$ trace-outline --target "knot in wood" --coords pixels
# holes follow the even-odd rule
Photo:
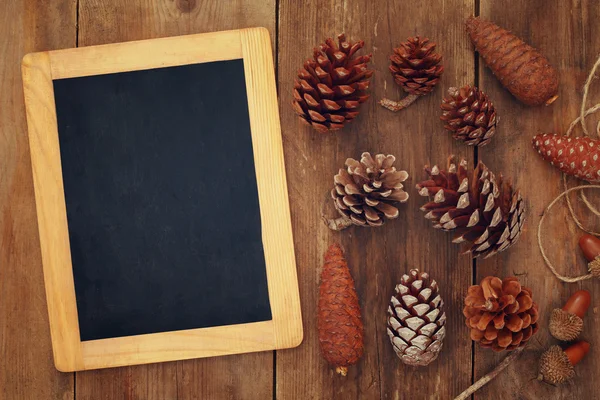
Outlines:
[[[189,13],[195,8],[197,4],[196,0],[176,0],[176,5],[179,10],[183,13]]]

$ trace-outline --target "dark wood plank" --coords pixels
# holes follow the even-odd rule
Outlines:
[[[453,152],[472,161],[473,150],[457,143],[445,132],[439,119],[441,98],[447,87],[472,82],[474,78],[474,59],[463,31],[462,20],[475,11],[472,1],[433,2],[428,5],[382,1],[329,2],[321,11],[313,5],[284,0],[280,2],[279,57],[279,86],[289,189],[295,238],[305,335],[304,343],[297,349],[277,352],[277,399],[359,398],[364,399],[450,397],[469,384],[471,377],[471,345],[461,312],[461,290],[471,282],[472,264],[469,257],[459,256],[457,246],[450,243],[450,236],[431,228],[418,209],[424,202],[414,188],[414,184],[423,178],[422,165],[432,162],[445,167],[447,156]],[[291,108],[292,87],[296,72],[318,43],[345,30],[348,38],[365,40],[365,51],[374,55],[373,68],[377,70],[372,82],[372,98],[364,105],[360,116],[342,131],[324,135],[314,132],[300,124]],[[390,153],[396,155],[398,167],[408,170],[411,177],[406,187],[411,197],[401,208],[401,217],[379,228],[371,229],[354,227],[340,233],[331,233],[320,221],[321,201],[331,188],[334,175],[348,157],[359,158],[363,151]],[[348,377],[340,378],[325,364],[319,353],[316,325],[316,309],[322,256],[327,246],[334,241],[342,242],[357,286],[365,325],[365,355],[357,366],[350,368]],[[393,288],[403,274],[413,267],[428,271],[440,284],[447,307],[448,335],[440,358],[427,368],[414,369],[403,365],[393,352],[386,333],[386,310]],[[440,85],[431,95],[420,99],[408,109],[395,114],[381,108],[376,101],[385,96],[397,98],[402,95],[387,69],[392,48],[414,33],[428,36],[439,44],[439,51],[443,54],[446,71]],[[330,205],[327,212],[336,213]]]
[[[570,122],[578,116],[581,102],[581,89],[589,71],[596,59],[600,45],[600,29],[593,21],[600,12],[599,3],[591,1],[542,1],[516,2],[502,0],[481,2],[481,14],[507,29],[511,30],[532,45],[540,49],[559,71],[560,79],[559,99],[552,106],[532,108],[521,105],[502,87],[486,67],[480,67],[481,86],[494,102],[501,120],[498,133],[490,145],[478,153],[482,159],[493,171],[512,178],[521,189],[528,205],[528,219],[525,232],[517,245],[493,259],[477,262],[477,280],[491,274],[499,276],[517,275],[525,285],[531,287],[541,315],[541,329],[520,360],[474,396],[481,399],[520,399],[559,398],[563,399],[600,398],[600,384],[596,378],[600,364],[597,345],[600,341],[597,298],[600,294],[600,283],[589,281],[579,284],[559,283],[545,266],[537,246],[536,233],[540,215],[551,200],[562,191],[559,172],[540,158],[531,148],[530,141],[532,136],[540,132],[564,133]],[[583,336],[592,346],[591,354],[576,368],[577,378],[571,383],[560,388],[536,382],[538,357],[548,346],[559,343],[550,336],[547,329],[548,319],[553,308],[561,307],[570,295],[580,287],[592,291],[593,304],[585,320],[586,327]],[[577,247],[577,240],[582,233],[569,219],[564,202],[556,205],[544,224],[545,246],[550,257],[562,272],[572,276],[585,273],[585,264]],[[503,356],[477,348],[475,354],[475,379],[492,369]],[[600,226],[598,220],[578,207],[584,222],[597,230]],[[600,90],[596,84],[592,89],[591,100],[598,102]],[[600,196],[591,197],[597,205]],[[575,130],[575,135],[582,135],[581,130]],[[598,121],[598,117],[592,117],[589,121]],[[590,122],[590,129],[596,126]]]
[[[53,2],[35,1],[10,1],[0,2],[0,35],[3,39],[0,48],[0,161],[0,282],[0,399],[73,399],[73,374],[63,374],[54,369],[42,269],[24,105],[20,65],[22,57],[29,52],[71,47],[75,44],[76,22],[75,2],[71,0],[58,0]]]
[[[99,399],[129,398],[142,399],[231,399],[243,397],[250,399],[264,399],[272,397],[273,379],[273,352],[236,356],[143,366],[128,367],[101,371],[90,371],[77,374],[77,397],[81,399]],[[265,26],[275,35],[275,5],[273,1],[265,2],[254,0],[238,0],[231,2],[188,0],[138,0],[123,2],[108,0],[80,0],[79,41],[80,46],[123,41],[233,29],[255,26]]]

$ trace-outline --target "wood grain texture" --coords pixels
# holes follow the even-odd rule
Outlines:
[[[34,194],[20,66],[22,57],[28,52],[69,47],[75,45],[76,27],[76,12],[75,1],[69,0],[49,1],[0,1],[0,35],[3,39],[0,45],[0,138],[0,358],[0,400],[23,399],[73,399],[73,374],[61,374],[54,367],[53,363],[46,301],[44,292],[40,246],[38,238]]]
[[[424,178],[423,165],[432,162],[445,166],[448,154],[455,153],[472,161],[473,150],[457,144],[444,130],[439,118],[441,97],[448,86],[473,82],[474,76],[474,60],[462,27],[462,20],[475,11],[471,1],[435,1],[424,8],[422,3],[383,1],[330,1],[319,5],[283,0],[280,5],[279,54],[279,81],[280,103],[298,267],[301,285],[301,299],[305,330],[305,340],[302,346],[293,350],[277,352],[277,399],[356,399],[449,398],[471,382],[471,346],[460,308],[462,300],[460,290],[471,282],[471,259],[457,255],[459,248],[450,243],[450,236],[431,228],[418,208],[425,202],[414,189],[415,183]],[[297,71],[316,45],[343,31],[352,40],[365,39],[364,53],[373,53],[373,67],[376,71],[371,86],[372,98],[364,104],[357,119],[339,132],[321,135],[300,124],[291,107],[293,82]],[[406,185],[411,198],[400,207],[401,218],[374,229],[353,227],[339,233],[329,232],[320,219],[321,203],[333,186],[333,177],[348,157],[358,158],[363,151],[396,155],[396,166],[409,172],[410,178]],[[319,353],[316,323],[319,272],[327,246],[335,240],[342,243],[359,294],[365,327],[365,355],[358,365],[350,368],[347,378],[338,377],[325,363]],[[440,284],[442,296],[447,305],[448,333],[440,358],[427,368],[416,369],[403,365],[393,352],[386,333],[386,311],[394,286],[403,274],[415,267],[429,272]],[[438,88],[405,110],[394,114],[375,104],[383,97],[398,98],[403,94],[388,71],[388,57],[399,43],[414,34],[424,35],[437,42],[446,70]],[[327,202],[326,212],[335,215],[333,205]]]
[[[588,281],[578,284],[560,283],[545,266],[537,246],[536,233],[540,215],[553,198],[562,191],[559,171],[541,159],[531,147],[531,137],[540,132],[564,133],[570,122],[578,116],[581,102],[581,89],[600,49],[600,28],[593,20],[600,14],[600,4],[592,1],[576,1],[520,2],[502,1],[481,1],[481,15],[516,34],[541,51],[558,70],[560,79],[558,100],[549,107],[529,107],[522,105],[503,88],[487,68],[480,64],[480,84],[494,103],[500,120],[497,134],[488,147],[479,152],[480,158],[496,173],[502,172],[520,187],[527,202],[528,212],[524,235],[514,247],[494,258],[477,262],[477,280],[491,274],[500,276],[517,275],[525,286],[532,287],[534,299],[539,305],[541,329],[533,339],[521,359],[474,396],[479,399],[584,399],[600,399],[600,384],[596,378],[600,365],[598,349],[600,342],[598,304],[600,285],[599,281]],[[559,387],[554,387],[535,380],[538,371],[537,360],[542,351],[558,342],[549,335],[547,328],[548,319],[553,308],[561,307],[570,295],[581,287],[592,292],[592,305],[586,317],[583,337],[593,345],[585,360],[576,367],[577,376],[572,383]],[[577,246],[577,240],[582,233],[569,218],[565,202],[554,207],[544,223],[545,248],[553,263],[564,273],[573,276],[585,273],[585,263]],[[499,362],[503,356],[478,348],[475,352],[475,379],[479,378]],[[572,196],[583,222],[597,231],[600,226],[597,219],[583,210],[576,196]],[[600,89],[596,82],[590,93],[591,104],[600,101]],[[589,118],[589,130],[595,126],[598,116]],[[597,194],[589,197],[597,205],[600,198]],[[582,130],[576,129],[573,134],[581,136]],[[572,180],[570,185],[574,186],[579,182]]]
[[[212,1],[184,0],[129,0],[125,2],[110,0],[79,0],[79,46],[84,46],[178,35],[260,26],[268,27],[272,38],[275,31],[275,0],[263,1],[256,0]],[[145,399],[145,393],[151,393],[156,399],[232,399],[239,398],[238,390],[244,390],[249,399],[264,399],[272,397],[273,379],[273,357],[271,352],[265,352],[212,359],[192,360],[163,364],[159,380],[153,380],[155,366],[141,366],[77,373],[77,397],[85,399],[105,399],[122,398]],[[159,393],[165,393],[165,397],[160,397]]]

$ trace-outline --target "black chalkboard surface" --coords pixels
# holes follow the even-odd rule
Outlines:
[[[53,80],[74,282],[81,341],[270,320],[271,316],[261,233],[261,223],[251,137],[243,59]]]

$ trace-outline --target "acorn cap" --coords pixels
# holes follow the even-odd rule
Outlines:
[[[575,374],[574,369],[565,353],[560,346],[554,345],[541,355],[540,359],[538,380],[543,380],[548,383],[556,385],[563,383],[573,378]]]
[[[582,331],[583,327],[583,319],[573,313],[565,311],[561,309],[554,309],[551,316],[549,324],[549,330],[552,336],[561,341],[571,341],[577,338]]]

